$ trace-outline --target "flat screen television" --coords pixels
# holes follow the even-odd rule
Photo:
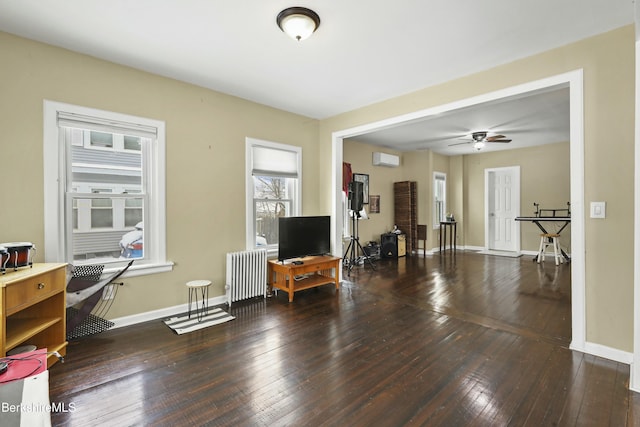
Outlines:
[[[288,259],[297,258],[308,256],[329,254],[331,250],[330,231],[330,216],[300,216],[298,217],[289,217],[279,218],[278,245],[278,260],[283,261]]]

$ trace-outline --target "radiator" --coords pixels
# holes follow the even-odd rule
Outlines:
[[[266,298],[267,288],[267,250],[251,250],[231,253],[226,253],[226,285],[225,285],[229,307],[234,302],[262,295]]]

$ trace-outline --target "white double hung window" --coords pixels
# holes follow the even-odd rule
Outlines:
[[[440,222],[446,220],[446,174],[438,172],[434,172],[433,191],[433,198],[434,214],[433,227],[437,229],[440,225]]]
[[[45,259],[49,262],[66,262],[74,264],[105,264],[114,268],[134,258],[133,271],[149,268],[156,272],[171,269],[166,260],[165,229],[165,193],[164,122],[49,101],[45,101],[44,129],[45,225]]]
[[[271,251],[276,251],[278,242],[278,225],[279,217],[299,216],[300,210],[301,148],[293,146],[247,138],[246,143],[247,176],[246,180],[247,206],[247,234],[246,245],[248,249],[257,248],[265,248]]]

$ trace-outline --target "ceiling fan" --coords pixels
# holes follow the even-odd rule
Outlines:
[[[488,132],[486,131],[479,131],[471,133],[471,137],[473,139],[467,141],[448,145],[451,146],[473,143],[473,148],[478,151],[485,147],[485,143],[508,143],[512,141],[511,139],[506,139],[505,135],[497,135],[487,136]]]

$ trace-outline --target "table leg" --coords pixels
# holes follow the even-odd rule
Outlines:
[[[206,314],[207,309],[207,305],[206,292],[208,287],[202,287],[201,290],[201,295],[202,299],[201,306],[197,313],[197,318],[198,322],[202,321],[203,318]],[[196,293],[197,295],[197,290]]]
[[[289,276],[288,294],[288,298],[290,303],[293,301],[294,293],[294,275],[291,273]]]
[[[533,221],[538,227],[542,232],[544,234],[548,234],[547,230],[543,227],[539,221]]]
[[[456,235],[457,237],[457,223],[454,223],[453,226],[453,235],[451,236],[452,238],[453,248],[454,254],[457,248]]]

